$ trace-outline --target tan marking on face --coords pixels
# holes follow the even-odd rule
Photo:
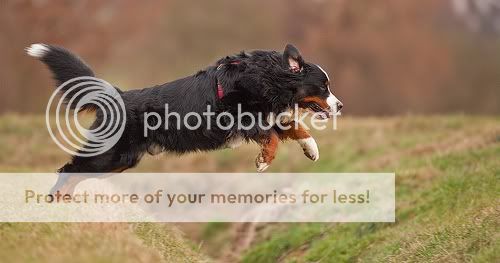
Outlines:
[[[303,99],[302,102],[306,103],[310,103],[313,102],[317,104],[322,108],[326,110],[327,109],[329,108],[329,105],[326,100],[322,99],[318,97],[312,96],[308,96]]]

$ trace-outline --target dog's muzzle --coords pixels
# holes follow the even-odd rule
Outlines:
[[[332,94],[330,92],[330,94],[326,101],[329,107],[329,117],[331,117],[335,115],[337,116],[341,115],[341,110],[343,107],[343,103],[339,100]]]

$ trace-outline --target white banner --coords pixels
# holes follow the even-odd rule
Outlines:
[[[0,178],[0,222],[214,222],[395,222],[395,173],[267,173],[263,174],[249,173],[129,173],[101,175],[97,174],[67,174],[59,176],[52,173],[1,173]]]

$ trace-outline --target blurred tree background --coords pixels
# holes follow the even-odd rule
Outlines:
[[[0,112],[42,113],[54,87],[45,68],[24,54],[24,48],[30,44],[40,42],[61,45],[77,53],[93,67],[97,75],[124,89],[140,88],[173,80],[195,72],[223,56],[243,50],[260,49],[281,50],[288,41],[298,46],[307,60],[322,65],[334,79],[334,91],[344,102],[347,114],[364,115],[389,115],[411,113],[443,113],[500,114],[500,0],[429,0],[411,1],[389,0],[365,1],[303,1],[299,0],[279,1],[235,1],[227,0],[205,1],[126,1],[0,0],[0,82]]]

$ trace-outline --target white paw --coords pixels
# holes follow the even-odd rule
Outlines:
[[[297,140],[303,150],[305,155],[310,159],[314,161],[317,161],[319,158],[319,150],[316,141],[311,137],[307,137],[309,138],[301,139]]]
[[[269,164],[264,161],[264,159],[261,154],[259,154],[256,159],[256,162],[257,172],[264,172],[269,166]]]

